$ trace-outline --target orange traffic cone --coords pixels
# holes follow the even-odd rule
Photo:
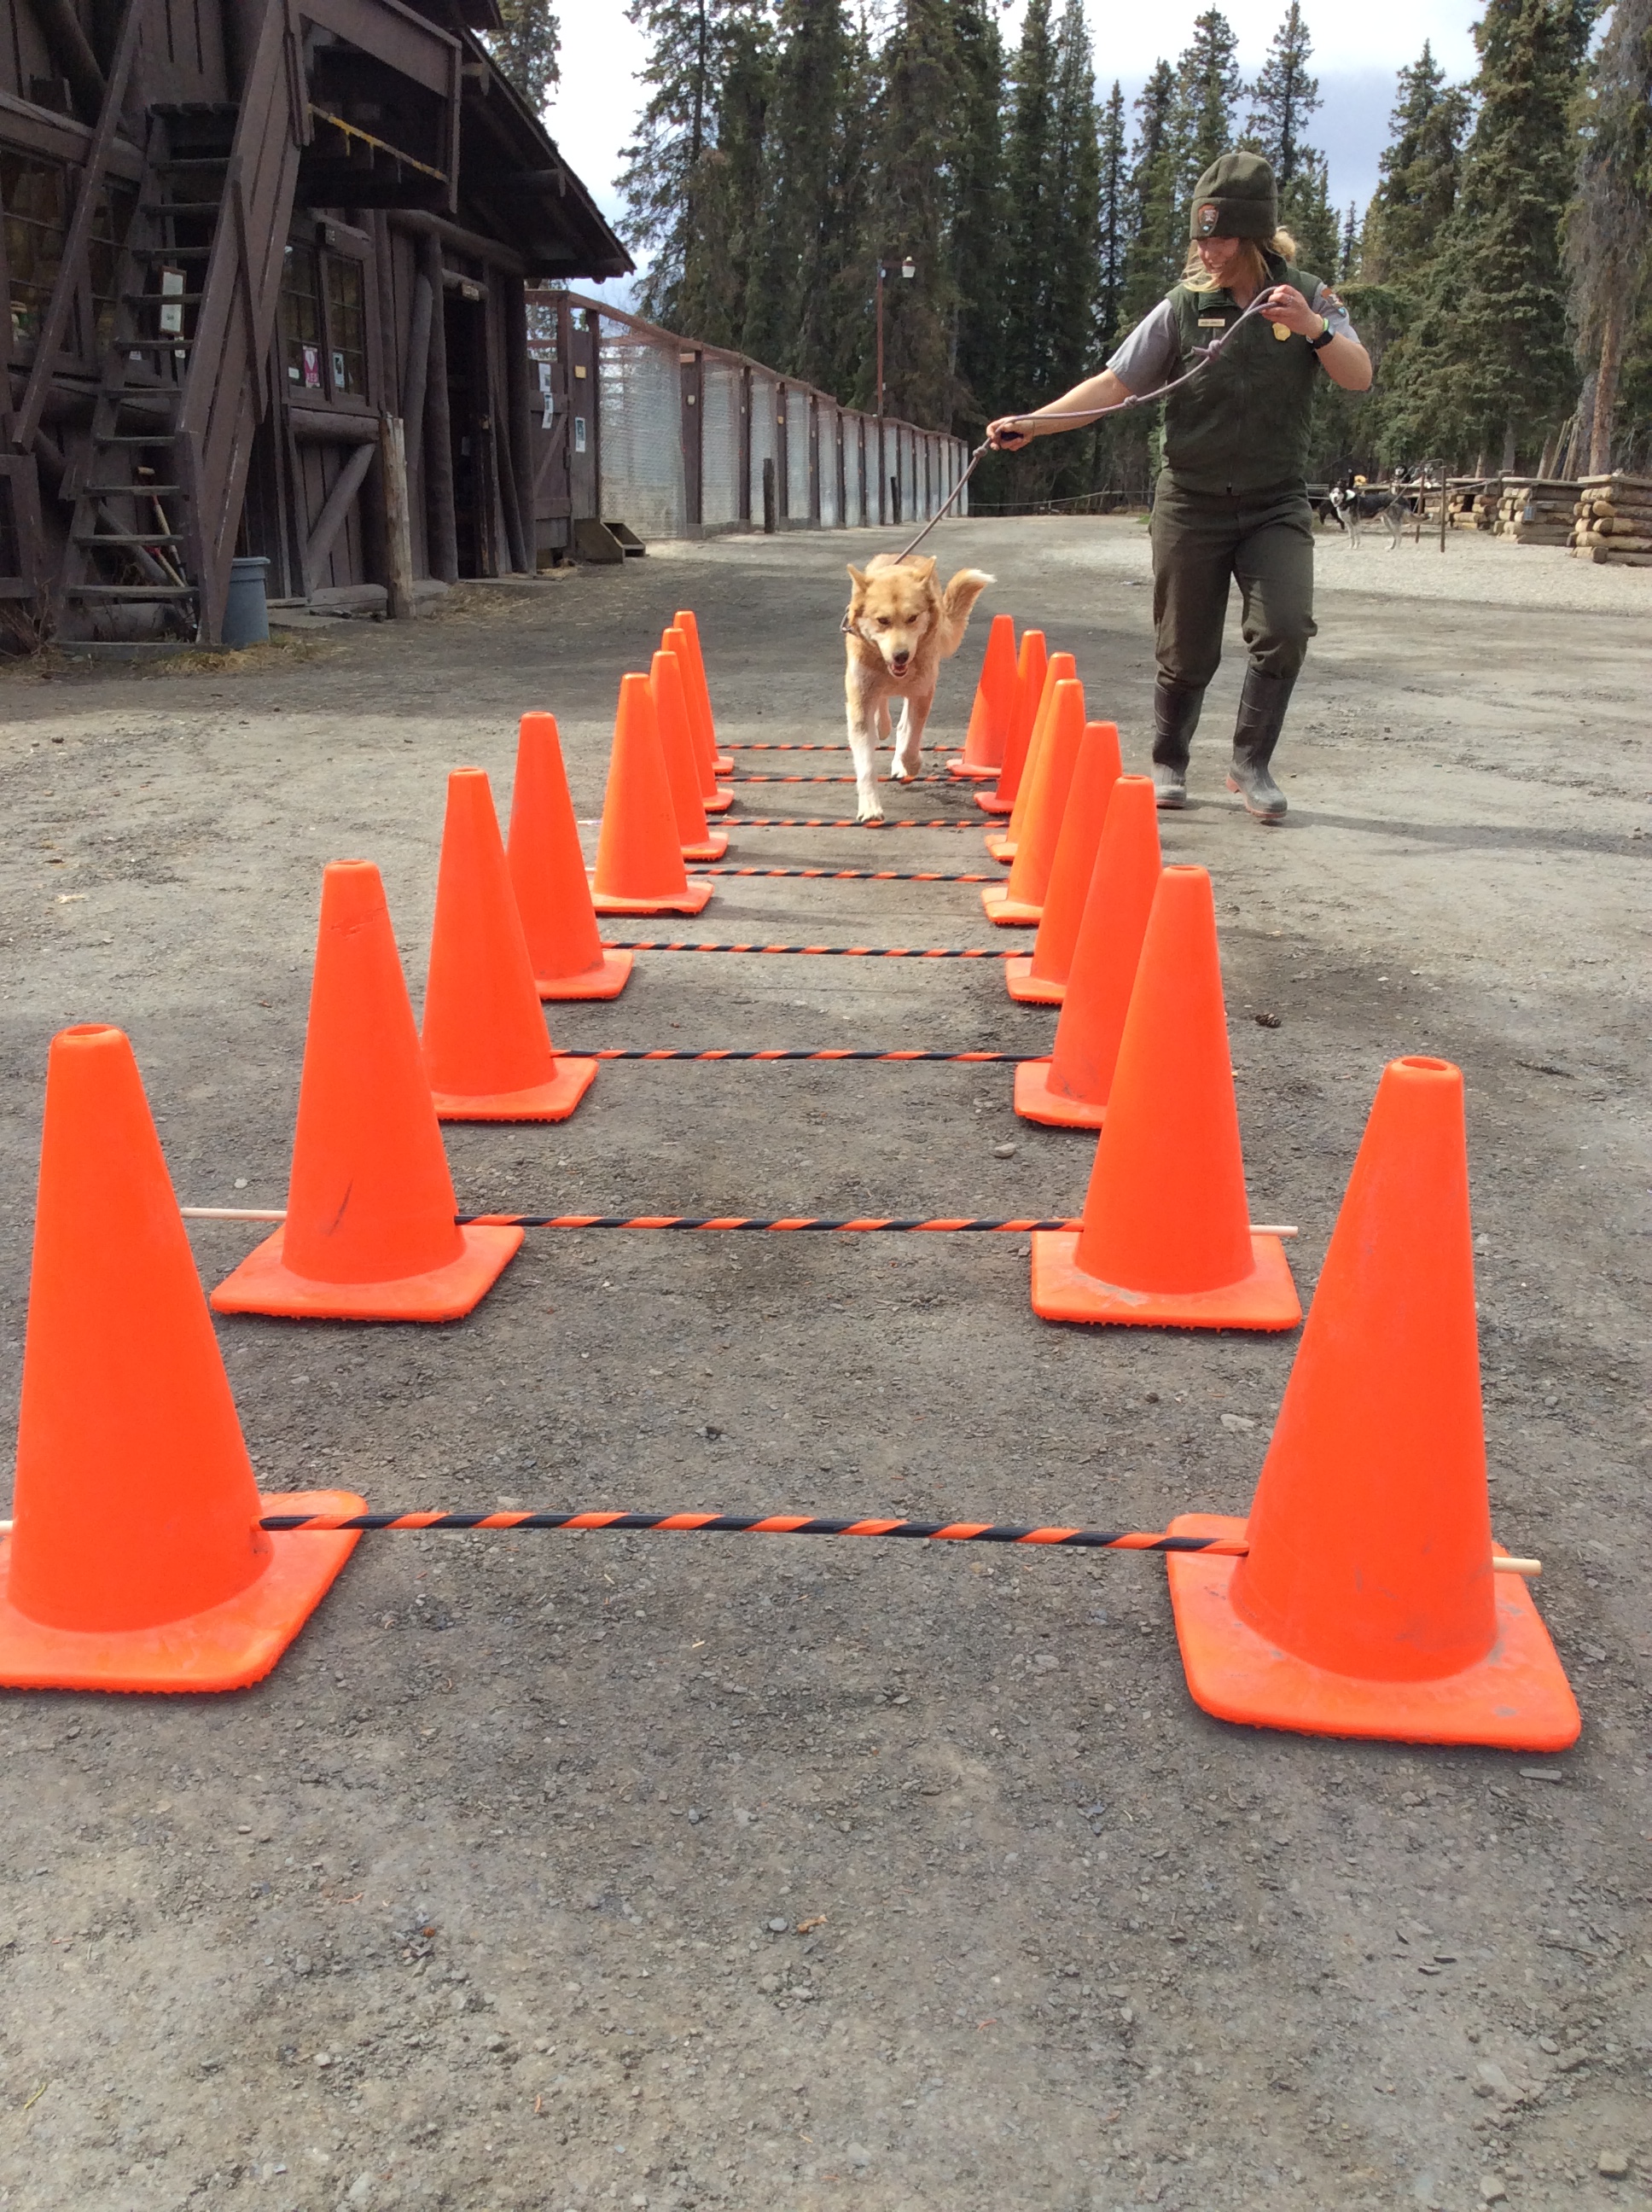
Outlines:
[[[714,720],[695,614],[689,610],[678,610],[673,617],[672,626],[683,631],[688,642],[689,667],[685,672],[691,711],[702,730],[708,762],[713,775],[731,774],[734,765],[731,757],[718,751]]]
[[[1189,1689],[1200,1706],[1224,1719],[1311,1733],[1556,1753],[1576,1741],[1582,1722],[1565,1674],[1523,1580],[1493,1570],[1479,1363],[1461,1073],[1446,1061],[1418,1057],[1391,1062],[1382,1075],[1246,1522],[1204,1515],[1178,1516],[1170,1533],[1248,1537],[1244,1558],[1171,1555],[1169,1585]]]
[[[457,1225],[454,1193],[380,874],[370,861],[331,862],[324,872],[319,936],[285,1223],[218,1285],[210,1300],[216,1311],[330,1319],[446,1322],[472,1310],[522,1243],[520,1229]]]
[[[594,1060],[556,1057],[546,1030],[485,771],[467,767],[450,773],[424,1006],[422,1048],[437,1114],[441,1120],[557,1121],[570,1115],[597,1074]]]
[[[637,673],[623,677],[592,884],[592,902],[598,914],[644,915],[701,912],[713,894],[710,881],[685,876],[672,796],[648,678]]]
[[[694,680],[695,653],[688,632],[674,624],[662,632],[660,649],[675,654],[679,661],[701,791],[702,810],[708,815],[726,812],[733,803],[733,791],[718,786],[717,775],[732,772],[732,761],[718,757],[710,722],[708,702],[701,701]]]
[[[257,1526],[262,1512],[355,1514],[366,1509],[359,1495],[336,1490],[260,1498],[193,1259],[129,1041],[118,1029],[88,1024],[59,1033],[50,1050],[16,1457],[13,1534],[0,1545],[0,1683],[9,1687],[197,1692],[240,1688],[266,1675],[329,1588],[358,1539],[351,1533],[270,1534]]]
[[[1119,777],[1113,792],[1086,897],[1050,1059],[1023,1062],[1016,1071],[1013,1103],[1020,1116],[1048,1125],[1099,1129],[1103,1124],[1121,1039],[1162,866],[1154,792],[1150,778]]]
[[[988,920],[999,926],[1036,927],[1041,921],[1053,861],[1085,726],[1083,687],[1077,680],[1058,682],[1030,786],[1027,813],[1008,882],[983,888],[981,899]]]
[[[1038,1315],[1050,1320],[1276,1330],[1296,1326],[1301,1310],[1279,1238],[1250,1231],[1210,877],[1201,867],[1172,866],[1160,874],[1079,1231],[1033,1233],[1032,1303]]]
[[[602,946],[553,715],[530,712],[521,717],[507,842],[507,860],[539,997],[550,1000],[611,1000],[622,992],[632,971],[633,954],[623,949]]]
[[[1062,820],[1033,953],[1005,962],[1009,994],[1021,1003],[1061,1004],[1065,997],[1074,950],[1113,789],[1122,771],[1115,725],[1093,722],[1085,726]]]
[[[1015,707],[1017,689],[1017,652],[1012,617],[1000,613],[993,618],[981,672],[975,693],[963,757],[948,759],[947,768],[954,776],[974,779],[997,778],[1000,771]]]
[[[709,830],[701,801],[696,757],[684,688],[683,660],[675,651],[663,649],[654,654],[651,665],[650,684],[671,796],[683,859],[713,862],[722,858],[728,849],[728,836]]]
[[[1042,631],[1029,630],[1023,633],[1017,660],[1016,692],[1006,737],[1004,759],[994,789],[975,793],[976,805],[991,815],[1009,816],[1014,805],[1035,717],[1042,696],[1047,667],[1046,640]]]
[[[1069,653],[1051,655],[1045,668],[1043,684],[1029,738],[1009,822],[1002,833],[990,833],[984,841],[990,856],[1005,863],[1013,863],[1017,854],[1020,836],[1054,703],[1056,686],[1064,681],[1078,681],[1075,661]]]

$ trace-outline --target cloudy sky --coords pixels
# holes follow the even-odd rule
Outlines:
[[[1312,37],[1323,103],[1312,138],[1329,156],[1331,194],[1337,205],[1364,204],[1375,186],[1398,70],[1415,58],[1426,39],[1452,76],[1466,79],[1475,67],[1470,27],[1480,10],[1477,0],[1382,0],[1380,5],[1353,4],[1353,0],[1307,0],[1303,10]],[[644,57],[643,42],[625,18],[624,0],[568,0],[562,9],[562,83],[549,119],[552,134],[611,219],[619,210],[613,180],[639,105],[636,74]],[[1132,100],[1160,57],[1173,59],[1187,43],[1203,0],[1180,0],[1151,9],[1089,2],[1099,88],[1103,95],[1115,76]],[[1280,0],[1226,0],[1225,11],[1241,40],[1239,63],[1248,76],[1260,64],[1284,10]],[[1019,29],[1019,4],[1005,11],[1006,33],[1012,42]]]

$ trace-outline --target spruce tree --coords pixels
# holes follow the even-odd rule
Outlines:
[[[1057,31],[1057,63],[1054,116],[1053,184],[1055,209],[1055,252],[1048,284],[1048,374],[1054,389],[1062,390],[1090,372],[1093,365],[1100,215],[1099,149],[1092,55],[1083,0],[1067,0]]]
[[[1388,438],[1414,457],[1436,452],[1497,456],[1505,471],[1544,442],[1544,430],[1569,403],[1576,385],[1568,337],[1559,228],[1573,179],[1576,151],[1571,117],[1593,13],[1592,0],[1490,0],[1474,33],[1481,61],[1475,84],[1479,106],[1452,216],[1419,289],[1422,300],[1395,383]]]
[[[1292,0],[1270,47],[1268,57],[1248,91],[1250,106],[1247,125],[1247,143],[1263,154],[1272,167],[1283,204],[1288,188],[1306,164],[1320,158],[1306,140],[1307,125],[1321,104],[1318,82],[1307,70],[1313,50],[1297,0]]]
[[[1054,261],[1060,247],[1060,214],[1055,164],[1056,55],[1050,20],[1050,0],[1028,0],[1021,40],[1011,73],[1012,93],[1005,147],[1009,247],[1005,282],[1005,369],[1007,385],[1021,407],[1039,404],[1037,395],[1048,396],[1050,362],[1048,309]]]
[[[1648,249],[1652,224],[1652,0],[1615,0],[1606,32],[1594,58],[1578,115],[1582,140],[1575,198],[1566,216],[1564,243],[1578,358],[1594,380],[1587,471],[1600,474],[1609,469],[1624,359],[1652,272]]]
[[[1169,64],[1159,62],[1135,102],[1136,127],[1127,195],[1130,222],[1122,310],[1123,327],[1133,327],[1167,293],[1175,283],[1185,258],[1186,245],[1177,183],[1178,153],[1175,131],[1176,80]]]
[[[1470,113],[1467,91],[1449,85],[1426,41],[1418,62],[1400,72],[1389,144],[1380,158],[1380,183],[1368,210],[1364,234],[1362,274],[1369,281],[1408,287],[1436,252],[1442,231],[1455,208],[1463,145]]]
[[[776,19],[774,58],[765,129],[762,189],[762,240],[747,300],[744,350],[786,373],[823,386],[830,379],[835,349],[829,324],[835,279],[848,252],[841,225],[841,139],[840,123],[847,92],[847,28],[838,0],[780,0]]]
[[[560,20],[549,0],[499,0],[502,29],[484,36],[484,44],[506,77],[524,97],[537,114],[543,114],[560,79]]]
[[[870,240],[890,267],[908,255],[916,265],[913,281],[896,276],[884,286],[886,412],[926,425],[951,421],[957,396],[951,342],[956,319],[956,295],[945,219],[959,77],[948,0],[902,0],[882,56],[883,93],[878,112],[876,174],[870,210]]]
[[[1177,205],[1186,209],[1199,176],[1224,153],[1232,149],[1236,141],[1235,116],[1243,82],[1236,61],[1238,40],[1227,19],[1218,9],[1207,9],[1195,19],[1193,38],[1176,64],[1175,122]]]
[[[953,362],[959,392],[954,429],[973,441],[1004,400],[1004,295],[1005,205],[1003,121],[1005,61],[995,10],[987,0],[952,0],[951,11],[959,88],[951,195],[950,246],[957,314]]]
[[[1116,79],[1100,116],[1098,132],[1098,186],[1096,334],[1102,350],[1112,348],[1121,333],[1130,228],[1129,180],[1123,94]]]

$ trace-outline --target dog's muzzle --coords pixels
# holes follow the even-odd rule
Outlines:
[[[891,657],[887,664],[890,673],[897,678],[904,676],[909,670],[912,656],[908,653],[900,653]]]

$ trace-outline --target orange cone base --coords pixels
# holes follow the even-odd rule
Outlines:
[[[15,1689],[62,1688],[135,1692],[206,1692],[240,1690],[267,1676],[325,1595],[359,1540],[359,1532],[276,1532],[270,1565],[254,1584],[218,1606],[158,1626],[125,1631],[73,1631],[41,1624],[14,1609],[9,1596],[9,1539],[0,1543],[0,1686]],[[343,1490],[261,1496],[263,1513],[355,1514],[367,1510],[364,1498]]]
[[[1004,963],[1006,987],[1011,998],[1020,1003],[1054,1005],[1064,1004],[1067,986],[1036,976],[1032,972],[1034,955],[1016,956]]]
[[[981,896],[987,918],[997,927],[1036,927],[1042,919],[1043,905],[1011,898],[1006,886],[995,884],[983,888]]]
[[[732,775],[734,771],[735,764],[731,755],[720,754],[714,754],[713,768],[715,775]]]
[[[1071,1098],[1049,1088],[1050,1060],[1021,1063],[1016,1070],[1013,1102],[1016,1113],[1022,1117],[1048,1126],[1099,1130],[1106,1117],[1106,1105]]]
[[[1000,800],[995,793],[977,792],[975,795],[975,803],[986,812],[997,816],[1008,816],[1013,810],[1014,799]]]
[[[299,1275],[282,1264],[282,1228],[264,1241],[211,1294],[210,1304],[220,1313],[259,1314],[304,1319],[445,1322],[467,1315],[480,1303],[522,1243],[525,1232],[518,1228],[468,1225],[460,1231],[465,1249],[446,1267],[393,1280],[362,1283],[325,1282]]]
[[[710,796],[701,795],[701,811],[708,815],[726,813],[732,805],[734,795],[732,790],[718,788]],[[726,768],[720,768],[719,773],[729,772]]]
[[[1497,1639],[1485,1659],[1455,1674],[1425,1681],[1376,1680],[1337,1674],[1277,1648],[1241,1620],[1230,1604],[1229,1591],[1236,1558],[1167,1554],[1170,1595],[1188,1688],[1199,1706],[1222,1720],[1309,1734],[1425,1743],[1478,1745],[1538,1753],[1558,1753],[1576,1741],[1582,1720],[1565,1674],[1526,1584],[1515,1575],[1496,1576]],[[1171,1534],[1243,1536],[1244,1521],[1195,1513],[1178,1516],[1168,1525]]]
[[[648,915],[673,913],[692,915],[702,911],[713,895],[714,886],[705,878],[688,878],[686,890],[681,895],[668,894],[655,899],[629,899],[596,891],[593,883],[592,896],[594,909],[599,915]]]
[[[1031,1301],[1035,1312],[1044,1320],[1123,1325],[1282,1331],[1296,1327],[1302,1319],[1300,1304],[1280,1239],[1253,1235],[1253,1272],[1238,1282],[1206,1291],[1176,1292],[1145,1291],[1107,1284],[1081,1271],[1075,1263],[1078,1231],[1035,1231],[1031,1239]]]
[[[630,978],[635,957],[629,950],[604,947],[600,963],[579,974],[562,977],[536,977],[536,989],[542,1000],[568,1001],[613,1000],[619,995]]]
[[[680,848],[684,860],[710,862],[719,860],[726,854],[730,841],[726,833],[714,832],[703,842],[683,844]]]
[[[997,781],[1001,770],[996,767],[985,767],[967,763],[962,757],[947,759],[945,765],[948,772],[954,776],[962,779]]]
[[[990,857],[1006,865],[1012,864],[1017,854],[1019,841],[1007,836],[989,836],[983,841]]]
[[[467,1121],[560,1121],[570,1116],[595,1079],[598,1065],[594,1060],[557,1056],[555,1061],[556,1075],[550,1082],[510,1093],[475,1095],[433,1093],[438,1120]]]

